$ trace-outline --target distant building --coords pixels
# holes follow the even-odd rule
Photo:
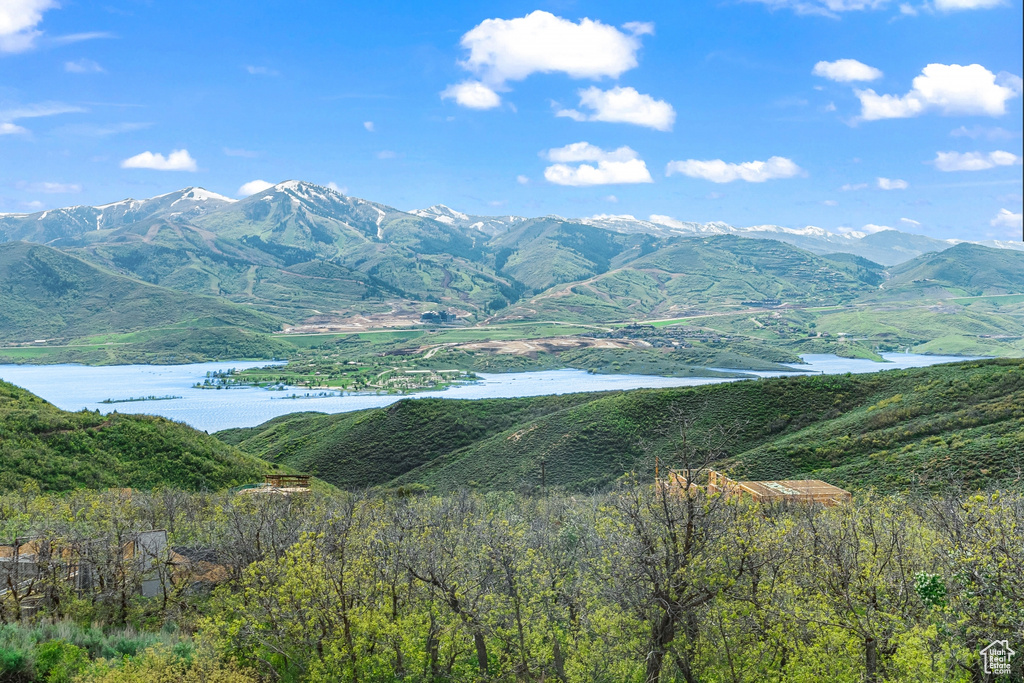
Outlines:
[[[55,580],[69,584],[82,594],[93,591],[103,584],[98,577],[105,572],[107,580],[138,581],[134,588],[143,596],[152,597],[162,593],[161,568],[167,551],[167,532],[163,530],[136,532],[112,552],[99,541],[70,542],[62,539],[32,538],[15,538],[11,544],[0,544],[0,601],[6,599],[17,603],[19,615],[26,616],[33,614],[40,604],[52,599],[46,586]]]
[[[310,475],[302,475],[270,474],[265,476],[265,481],[261,484],[252,484],[235,489],[235,493],[241,495],[278,495],[287,496],[295,494],[310,492]]]
[[[437,324],[452,323],[458,320],[456,315],[447,311],[429,311],[422,314],[420,320],[420,322]]]
[[[850,492],[820,480],[741,481],[735,481],[723,474],[713,470],[708,471],[707,482],[704,486],[691,480],[691,476],[695,480],[698,474],[685,470],[670,472],[667,480],[658,484],[677,490],[694,489],[704,489],[709,493],[722,493],[728,497],[739,496],[760,503],[783,501],[790,502],[818,503],[829,506],[851,501],[853,496]]]

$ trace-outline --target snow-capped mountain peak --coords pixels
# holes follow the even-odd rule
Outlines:
[[[528,219],[517,216],[488,216],[470,215],[456,210],[443,204],[438,204],[422,209],[413,209],[408,213],[453,227],[476,230],[490,236],[507,232],[513,225]]]

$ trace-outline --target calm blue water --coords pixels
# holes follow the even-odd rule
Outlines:
[[[192,385],[205,378],[207,372],[267,366],[267,362],[225,362],[169,366],[135,365],[94,367],[75,365],[0,365],[0,379],[25,388],[65,410],[76,411],[83,409],[159,415],[211,432],[232,427],[250,427],[284,414],[302,411],[333,413],[385,406],[406,397],[398,395],[347,395],[328,398],[283,399],[285,393],[247,387],[222,390],[193,389]],[[412,396],[460,399],[500,398],[630,389],[693,386],[729,381],[718,378],[675,378],[639,375],[594,375],[578,370],[494,374],[479,374],[480,382],[436,392],[425,392]],[[794,366],[794,372],[859,373],[924,366],[966,359],[961,357],[906,354],[882,354],[887,363],[825,355],[805,355],[807,365]],[[183,398],[173,400],[102,404],[104,400],[150,396],[175,395]],[[739,371],[758,376],[777,376],[789,373]],[[304,393],[306,389],[295,389],[295,393]]]

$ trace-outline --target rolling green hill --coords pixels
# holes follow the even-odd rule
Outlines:
[[[259,480],[275,467],[190,427],[161,418],[113,413],[105,416],[87,411],[67,412],[16,386],[0,381],[0,490],[14,490],[34,482],[44,491],[65,491],[78,488],[130,487],[143,489],[164,486],[193,490],[214,490]]]
[[[994,249],[967,243],[962,243],[940,253],[927,254],[890,269],[891,277],[883,286],[885,298],[896,299],[913,297],[939,299],[1020,293],[1024,292],[1024,253]]]
[[[72,339],[100,333],[123,333],[162,327],[200,328],[221,327],[237,327],[260,332],[269,332],[279,328],[280,323],[268,315],[213,297],[188,295],[114,274],[56,249],[22,242],[0,243],[0,340],[27,341],[42,338]]]
[[[521,301],[498,315],[501,319],[532,318],[568,320],[636,320],[671,317],[696,309],[731,310],[742,308],[745,303],[777,298],[793,305],[833,305],[851,302],[861,295],[874,292],[880,279],[878,266],[862,259],[858,262],[820,257],[778,241],[745,239],[729,235],[706,237],[681,237],[655,242],[644,236],[618,236],[644,239],[643,243],[628,245],[612,259],[597,262],[572,283],[558,285]],[[550,272],[543,254],[530,253],[528,260],[538,272]]]
[[[750,478],[822,478],[845,487],[901,490],[918,484],[938,489],[957,479],[973,489],[993,483],[1020,486],[1018,467],[1024,467],[1024,361],[989,360],[860,375],[778,378],[698,387],[482,401],[405,400],[386,408],[335,415],[308,413],[282,417],[255,428],[220,432],[216,436],[248,452],[316,475],[345,488],[423,484],[436,488],[536,489],[543,459],[548,484],[570,490],[600,489],[631,469],[652,475],[654,454],[668,464],[681,465],[673,453],[680,415],[693,421],[687,438],[697,445],[715,440],[716,429],[725,426],[737,433],[726,445],[720,466]]]

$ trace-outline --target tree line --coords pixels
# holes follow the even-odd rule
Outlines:
[[[838,506],[768,504],[665,488],[628,478],[607,493],[584,496],[456,493],[448,496],[340,493],[290,497],[187,493],[175,490],[87,492],[56,496],[27,491],[0,496],[0,543],[32,538],[37,547],[52,548],[31,588],[9,563],[0,562],[0,629],[64,622],[158,631],[171,625],[193,644],[194,666],[230,668],[230,680],[305,681],[708,681],[987,681],[979,651],[995,639],[1024,646],[1024,496],[1017,492],[953,493],[938,497],[856,495],[852,503]],[[86,677],[98,665],[79,653],[78,680],[133,680],[148,658],[168,668],[168,652],[102,662],[104,676]],[[170,544],[149,562],[124,555],[125,542],[150,529],[167,529]],[[220,569],[210,586],[182,573],[171,552],[197,553]],[[89,547],[92,580],[85,587],[68,580],[69,549]],[[143,580],[157,584],[153,598],[138,595]],[[1021,680],[1020,655],[1011,675],[998,680]]]

